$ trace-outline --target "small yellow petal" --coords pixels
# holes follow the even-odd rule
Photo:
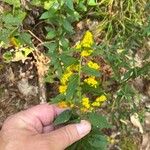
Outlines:
[[[91,61],[89,61],[88,64],[89,67],[93,69],[98,70],[100,67],[98,64]]]
[[[84,57],[90,56],[92,54],[93,50],[84,50],[81,52],[81,56]]]
[[[101,103],[100,102],[96,102],[96,101],[92,103],[92,106],[97,107],[101,106]]]
[[[59,108],[68,108],[68,106],[67,102],[63,101],[61,102],[60,102],[57,104]]]
[[[60,85],[59,88],[59,92],[63,94],[64,93],[66,92],[67,88],[67,86],[65,85]]]
[[[95,88],[97,87],[98,83],[95,78],[96,77],[91,77],[87,78],[83,81],[86,83],[91,86]]]
[[[96,102],[103,102],[107,100],[107,99],[105,95],[101,95],[101,96],[96,98]]]

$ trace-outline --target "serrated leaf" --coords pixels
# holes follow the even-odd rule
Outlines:
[[[71,24],[68,20],[64,19],[63,19],[62,23],[65,30],[71,33],[73,33],[73,28]]]
[[[47,49],[48,47],[48,54],[50,55],[54,53],[54,52],[57,48],[57,44],[56,43],[52,43],[48,42],[50,43],[45,43],[44,45]]]
[[[93,127],[101,129],[106,128],[110,128],[111,127],[107,120],[105,119],[107,118],[99,114],[95,113],[89,113],[88,115],[88,119],[91,123]]]
[[[85,67],[82,67],[82,71],[88,75],[98,77],[102,76],[101,75],[99,71],[91,68],[87,66],[83,66]]]
[[[67,100],[71,100],[73,97],[76,91],[78,84],[78,75],[74,75],[70,78],[66,92],[66,98]]]
[[[41,15],[40,19],[46,19],[53,18],[54,17],[57,10],[53,8],[50,8],[49,10],[45,12]]]
[[[62,54],[60,57],[62,62],[63,62],[66,67],[67,67],[78,62],[78,60],[77,59],[73,57],[68,55]]]
[[[57,103],[65,99],[65,95],[61,94],[57,95],[56,97],[51,99],[50,101],[53,103]]]
[[[73,1],[74,0],[65,0],[65,3],[68,7],[69,8],[72,10],[74,10]]]
[[[71,117],[71,111],[69,110],[67,110],[63,112],[55,119],[54,124],[55,126],[63,124],[67,122],[68,122]]]

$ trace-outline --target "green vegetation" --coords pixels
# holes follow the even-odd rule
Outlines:
[[[83,119],[87,119],[92,123],[93,127],[92,131],[89,135],[67,149],[78,149],[86,150],[107,149],[107,137],[104,131],[107,128],[111,128],[110,124],[114,125],[119,124],[119,130],[125,130],[123,126],[119,120],[128,120],[130,115],[134,113],[138,113],[139,109],[134,100],[134,96],[138,93],[132,85],[131,81],[138,77],[149,79],[150,71],[150,62],[148,61],[150,53],[146,46],[150,38],[150,19],[149,15],[150,11],[150,2],[147,0],[96,0],[33,0],[24,4],[21,3],[20,0],[4,0],[3,5],[7,5],[8,9],[0,8],[0,47],[4,49],[12,49],[15,51],[6,51],[3,55],[4,61],[8,63],[15,61],[25,60],[27,56],[35,51],[41,51],[41,46],[45,50],[41,52],[50,58],[49,69],[45,76],[45,82],[54,85],[59,82],[58,93],[55,97],[49,99],[51,103],[57,103],[59,107],[70,107],[71,111],[65,111],[53,122],[57,125],[77,122]],[[27,26],[26,23],[31,11],[36,8],[40,10],[35,19],[36,24]],[[131,141],[127,139],[122,145],[131,145],[130,149],[134,149]],[[38,35],[37,31],[40,24],[42,27],[42,35]],[[136,58],[140,49],[144,52],[139,56],[141,60],[137,60]],[[102,113],[109,114],[104,117]],[[140,66],[138,61],[142,62]]]

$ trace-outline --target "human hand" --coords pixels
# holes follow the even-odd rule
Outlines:
[[[79,140],[90,132],[91,128],[91,126],[89,122],[83,120],[81,123],[68,125],[55,130],[53,124],[53,119],[64,110],[60,109],[54,105],[42,104],[29,109],[18,113],[10,117],[5,121],[1,131],[0,132],[0,150],[62,150],[66,148],[75,142]]]

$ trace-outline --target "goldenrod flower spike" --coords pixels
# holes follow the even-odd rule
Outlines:
[[[86,31],[86,32],[84,36],[82,41],[81,42],[81,46],[85,48],[91,48],[91,47],[94,43],[94,39],[92,33],[90,31]]]
[[[61,84],[66,85],[70,77],[73,73],[72,71],[68,71],[64,73],[60,81],[61,81]]]
[[[85,97],[83,98],[82,99],[82,104],[85,108],[89,109],[90,107],[90,103],[89,98]]]
[[[95,78],[96,77],[89,77],[85,79],[84,82],[91,86],[95,88],[97,87],[98,83]]]

